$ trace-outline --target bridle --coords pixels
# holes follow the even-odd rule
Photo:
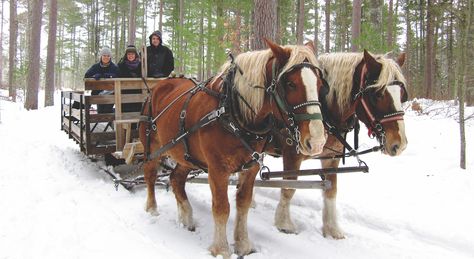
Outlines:
[[[376,116],[367,102],[366,98],[367,94],[366,94],[370,88],[368,85],[368,73],[367,66],[368,65],[364,64],[361,74],[361,78],[359,87],[359,91],[354,95],[353,100],[353,106],[354,112],[359,102],[361,104],[369,121],[366,125],[369,131],[369,136],[375,137],[378,141],[383,148],[386,140],[385,131],[383,127],[383,123],[394,121],[403,120],[404,112],[403,110],[391,112],[380,116]],[[403,92],[401,100],[402,103],[408,100],[406,88],[402,82],[395,80],[387,84],[386,86],[391,85],[399,85]]]
[[[323,116],[320,112],[312,113],[295,113],[296,110],[308,106],[319,106],[321,111],[321,104],[319,101],[313,100],[306,101],[292,106],[287,103],[286,99],[281,97],[286,95],[283,85],[288,82],[287,78],[288,74],[297,69],[305,68],[309,68],[314,71],[318,70],[321,72],[319,68],[308,62],[304,62],[294,65],[284,72],[279,73],[278,62],[274,59],[272,66],[272,80],[270,86],[266,87],[266,91],[276,103],[281,116],[284,120],[284,123],[290,137],[286,139],[287,144],[292,146],[295,141],[297,143],[295,147],[298,154],[300,151],[300,145],[301,135],[297,123],[302,121],[311,120],[323,120]]]

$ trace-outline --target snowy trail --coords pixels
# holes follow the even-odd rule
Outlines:
[[[142,188],[132,193],[120,188],[116,192],[109,176],[100,172],[97,165],[81,154],[75,143],[59,130],[59,107],[53,107],[27,112],[15,104],[2,101],[2,122],[0,126],[0,156],[2,160],[0,168],[0,258],[213,258],[207,250],[213,236],[210,193],[208,185],[188,184],[187,189],[197,225],[196,232],[190,232],[178,225],[174,195],[166,190],[156,190],[160,216],[154,217],[144,212],[146,191]],[[370,174],[349,174],[340,177],[338,203],[340,224],[346,233],[346,240],[325,239],[322,235],[322,199],[320,190],[298,190],[292,202],[292,217],[299,230],[298,235],[289,235],[278,232],[273,225],[273,218],[279,197],[279,189],[256,189],[257,207],[249,212],[249,234],[258,251],[244,258],[443,258],[474,258],[474,240],[472,236],[474,213],[471,207],[474,197],[473,161],[469,159],[468,173],[457,169],[457,144],[453,135],[456,128],[455,121],[438,121],[408,114],[409,145],[403,156],[395,158],[372,154],[363,157],[370,167]],[[232,245],[235,208],[235,187],[229,187],[231,214],[228,226],[228,240]],[[274,170],[281,169],[281,159],[267,158],[266,163]],[[302,167],[319,167],[318,161],[306,161]],[[472,154],[474,141],[469,134],[468,153]],[[448,137],[454,141],[437,142],[432,140]],[[431,128],[431,131],[417,132],[418,128]]]

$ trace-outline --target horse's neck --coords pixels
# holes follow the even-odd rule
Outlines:
[[[365,62],[361,61],[357,66],[354,72],[352,80],[352,89],[350,93],[351,95],[351,102],[347,103],[344,107],[339,107],[338,101],[329,102],[332,104],[328,107],[328,111],[330,114],[330,123],[337,127],[342,129],[345,128],[352,128],[354,121],[354,116],[356,113],[356,107],[357,103],[354,103],[353,100],[354,96],[358,93],[360,89],[362,68]]]

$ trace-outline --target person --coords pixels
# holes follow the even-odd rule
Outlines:
[[[159,30],[155,31],[149,36],[150,46],[147,47],[147,76],[156,78],[163,77],[168,77],[174,69],[174,59],[172,51],[167,47],[162,44],[162,34]]]
[[[125,53],[121,60],[118,62],[119,73],[118,77],[123,78],[137,78],[141,77],[141,65],[140,56],[138,52],[136,47],[133,45],[128,45],[125,51]]]
[[[97,80],[104,78],[113,78],[117,77],[119,71],[117,65],[112,62],[112,55],[111,50],[107,47],[103,47],[100,51],[99,56],[100,54],[100,61],[89,68],[85,74],[84,78],[93,78]],[[101,104],[103,105],[98,105],[97,110],[98,113],[113,113],[113,104]],[[102,95],[113,94],[113,91],[101,90],[93,90],[91,95]]]
[[[125,51],[124,55],[118,64],[119,69],[119,73],[118,78],[140,78],[142,74],[141,69],[141,65],[140,56],[137,49],[134,45],[128,45]],[[140,112],[142,107],[142,103],[127,103],[122,105],[122,112]],[[139,89],[130,89],[128,90],[122,90],[122,94],[138,94],[143,91]]]

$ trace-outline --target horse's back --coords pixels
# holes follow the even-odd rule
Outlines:
[[[156,105],[161,108],[165,107],[170,102],[174,100],[180,95],[187,91],[191,88],[195,86],[195,84],[192,80],[183,78],[172,78],[160,81],[155,84],[152,89],[152,102],[159,105]]]

